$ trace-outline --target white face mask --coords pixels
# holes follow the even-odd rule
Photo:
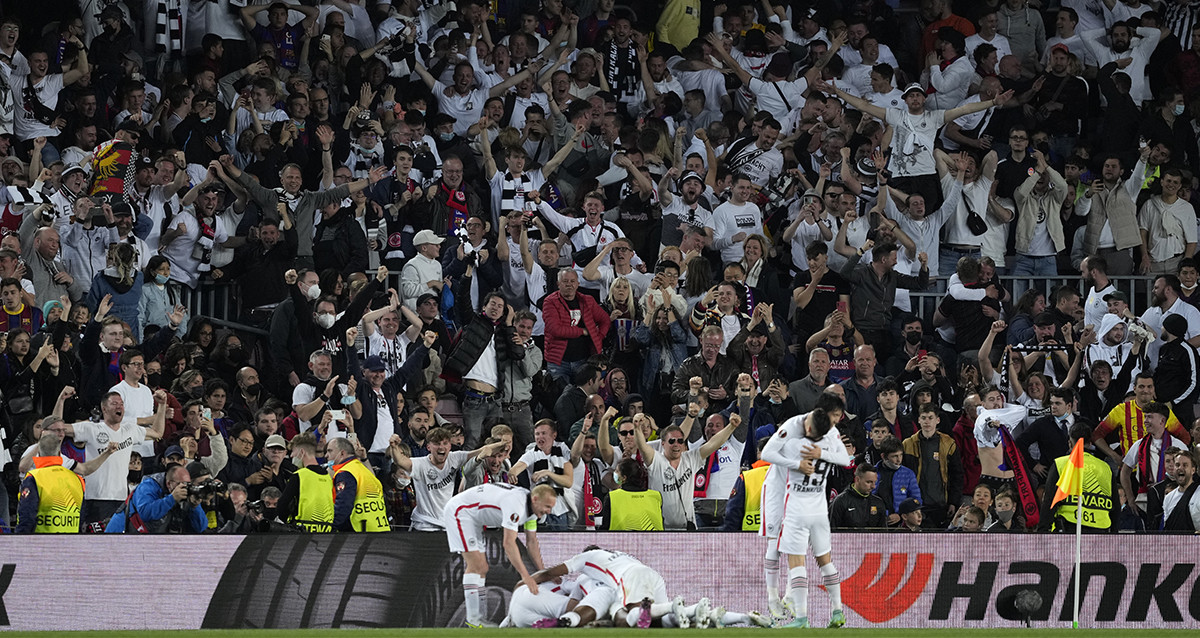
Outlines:
[[[411,478],[407,477],[399,477],[395,479],[395,481],[398,487],[404,488],[409,486],[411,483]]]
[[[325,313],[317,314],[316,321],[317,325],[325,329],[328,329],[332,327],[336,321],[334,315]]]
[[[306,296],[311,300],[315,300],[321,296],[321,290],[318,284],[314,284],[307,290]]]

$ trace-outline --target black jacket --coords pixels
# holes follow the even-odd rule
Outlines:
[[[1159,358],[1154,375],[1154,380],[1157,397],[1159,401],[1190,405],[1200,393],[1200,384],[1196,379],[1198,358],[1197,350],[1183,339],[1176,339],[1170,342],[1164,343],[1159,351]]]
[[[507,362],[522,360],[525,355],[525,349],[516,345],[512,339],[515,330],[502,321],[494,322],[483,314],[475,311],[472,306],[469,292],[471,277],[463,276],[458,287],[455,291],[455,308],[457,316],[464,324],[454,347],[444,365],[446,370],[461,377],[468,373],[494,338],[498,369],[502,369]],[[502,382],[502,376],[498,376],[498,384]]]
[[[1055,459],[1070,454],[1070,442],[1066,432],[1059,427],[1055,418],[1050,414],[1037,419],[1015,439],[1016,446],[1031,460],[1028,452],[1030,445],[1036,443],[1040,452],[1041,464],[1050,465]]]
[[[840,493],[829,506],[830,525],[832,529],[843,529],[886,528],[887,514],[887,507],[879,496],[870,493],[865,495],[860,494],[852,487]]]
[[[357,380],[357,397],[362,407],[362,416],[355,420],[355,431],[359,439],[369,450],[374,439],[378,425],[377,400],[375,393],[364,377],[360,362],[357,356],[349,356],[348,361],[348,370]],[[405,361],[393,375],[385,379],[381,391],[395,422],[394,429],[395,433],[400,434],[402,424],[396,414],[397,394],[408,382],[422,373],[423,368],[428,360],[428,350],[422,343],[418,343],[413,351],[409,353]]]
[[[103,395],[119,381],[119,377],[110,370],[110,356],[101,350],[100,341],[101,324],[93,319],[88,323],[80,349],[83,375],[80,380],[79,396],[88,408],[98,406]],[[169,326],[164,326],[150,339],[137,346],[143,352],[146,361],[157,358],[170,344],[176,332]]]

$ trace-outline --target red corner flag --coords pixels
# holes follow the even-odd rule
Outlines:
[[[1057,483],[1057,489],[1051,505],[1053,507],[1063,500],[1072,495],[1081,496],[1082,488],[1082,475],[1084,460],[1083,440],[1079,438],[1072,450],[1067,463]]]

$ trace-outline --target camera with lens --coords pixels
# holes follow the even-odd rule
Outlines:
[[[786,172],[775,178],[765,191],[768,205],[774,207],[783,206],[789,195],[794,189],[799,181],[797,176]]]
[[[261,515],[264,513],[266,507],[264,502],[261,500],[251,502],[247,502],[245,505],[248,511]]]
[[[214,479],[210,479],[200,482],[195,482],[188,484],[188,497],[206,498],[211,495],[217,494],[223,491],[224,485],[220,480]]]

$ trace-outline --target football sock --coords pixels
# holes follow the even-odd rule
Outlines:
[[[842,609],[840,590],[841,577],[837,569],[831,562],[820,567],[823,583],[830,596],[832,610],[838,610]]]
[[[794,613],[796,617],[807,617],[807,611],[808,579],[805,565],[804,566],[791,567],[788,572],[789,580],[789,596],[792,602]]]
[[[476,574],[464,573],[462,580],[464,592],[466,611],[466,622],[473,624],[478,624],[482,619],[480,611],[481,591],[486,581],[484,576]]]
[[[779,590],[778,586],[779,576],[779,555],[777,550],[773,543],[768,543],[768,545],[764,559],[764,574],[767,592],[770,600],[774,600],[779,598]]]

